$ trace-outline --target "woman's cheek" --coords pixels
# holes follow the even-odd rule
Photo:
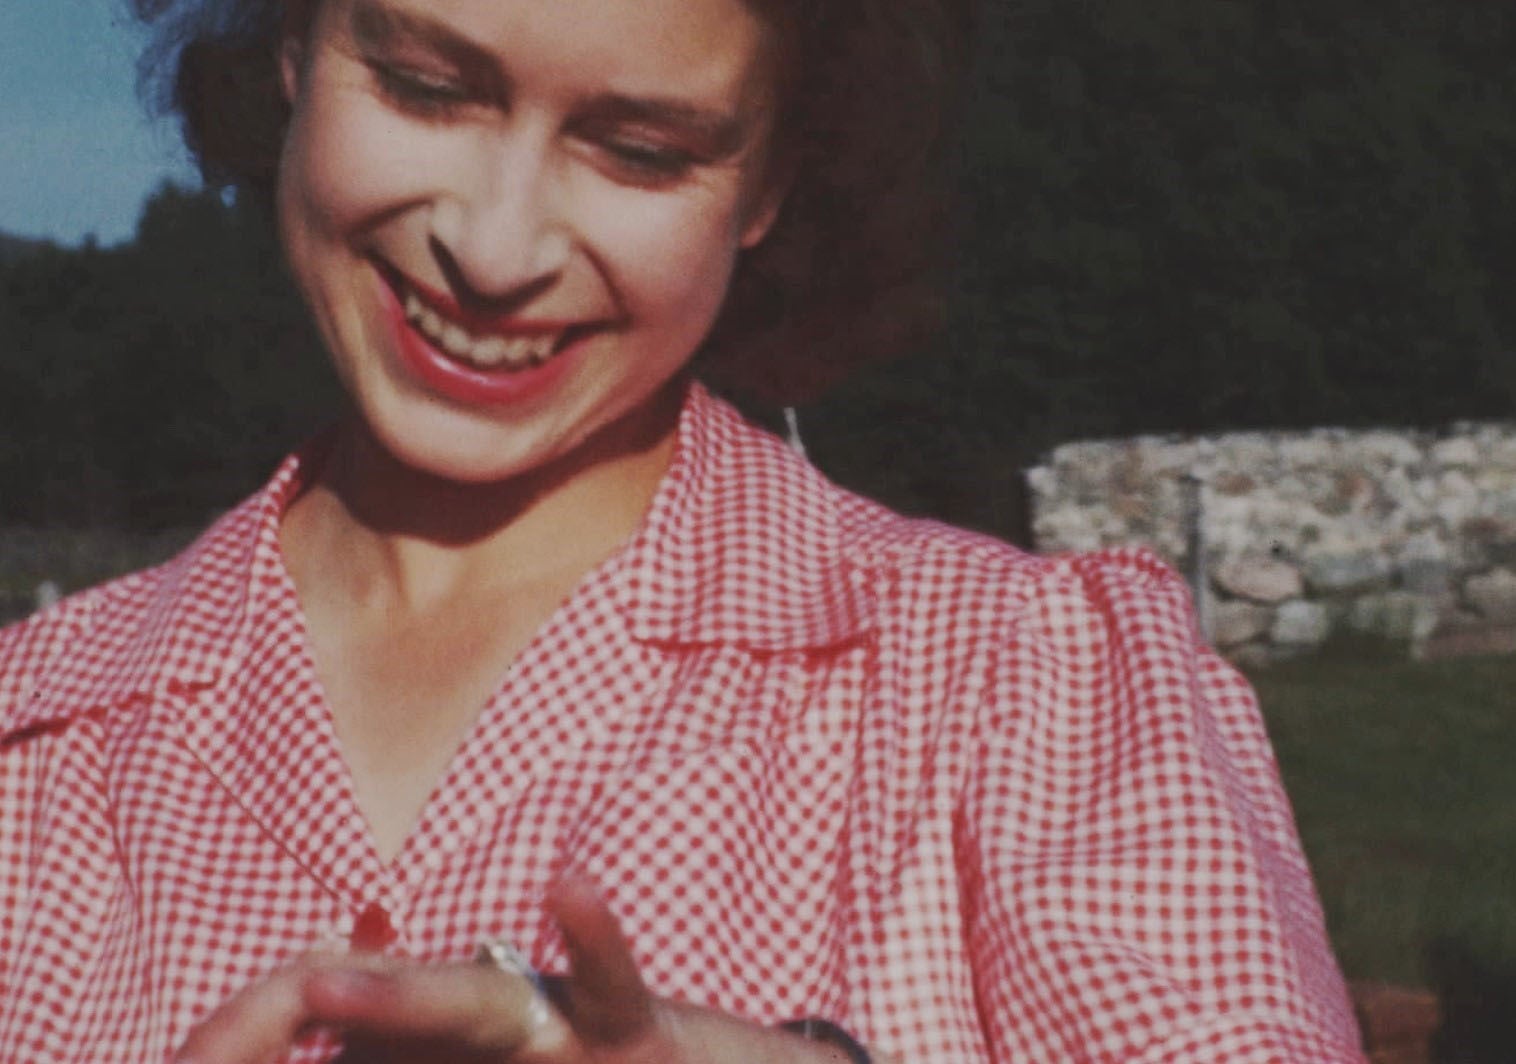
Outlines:
[[[450,166],[448,137],[400,119],[374,100],[354,91],[329,94],[330,102],[313,110],[306,123],[303,159],[306,171],[303,183],[311,211],[325,228],[340,231],[363,226],[425,197],[431,175]]]
[[[623,189],[603,198],[593,216],[595,255],[615,274],[622,296],[645,306],[671,307],[677,305],[711,316],[724,295],[737,252],[736,191],[701,186],[678,191]]]

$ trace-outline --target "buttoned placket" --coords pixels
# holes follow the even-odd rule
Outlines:
[[[577,642],[576,630],[627,630],[594,614],[616,598],[606,591],[623,576],[614,561],[589,576],[514,663],[468,733],[399,853],[387,865],[379,858],[353,788],[310,656],[293,586],[266,548],[254,567],[262,601],[254,612],[265,630],[244,635],[239,644],[249,658],[223,670],[227,681],[204,690],[178,714],[185,740],[272,841],[286,851],[335,901],[339,911],[325,939],[405,952],[414,935],[407,924],[416,900],[442,867],[491,829],[534,779],[581,748],[620,714],[636,711],[653,694],[653,669],[634,647],[602,643],[596,652],[565,657],[562,646]],[[551,705],[554,689],[577,692]]]

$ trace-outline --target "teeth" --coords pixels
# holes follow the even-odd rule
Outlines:
[[[495,366],[506,362],[511,352],[511,343],[500,337],[490,337],[474,346],[472,354],[475,362],[487,366]]]
[[[545,362],[554,352],[559,336],[512,337],[494,336],[476,338],[457,323],[446,321],[437,313],[424,305],[414,292],[406,291],[403,301],[403,311],[407,321],[428,340],[452,357],[480,368],[490,369],[504,366],[511,369],[522,369]]]
[[[469,354],[473,346],[470,337],[459,325],[449,323],[441,332],[441,346],[451,355],[457,358],[463,358]]]

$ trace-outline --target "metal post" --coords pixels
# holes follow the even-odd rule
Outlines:
[[[806,458],[806,450],[800,431],[796,408],[792,406],[785,406],[783,411],[786,428],[786,441],[792,450],[802,458]]]
[[[50,579],[45,579],[36,587],[34,596],[35,608],[39,611],[48,609],[55,605],[61,600],[62,592],[58,584]]]
[[[1212,634],[1211,621],[1211,597],[1208,572],[1208,548],[1205,525],[1206,487],[1205,478],[1191,471],[1183,475],[1183,515],[1186,552],[1186,578],[1190,586],[1198,627],[1203,637],[1209,640]]]

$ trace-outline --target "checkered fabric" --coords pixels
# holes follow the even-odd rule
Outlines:
[[[397,858],[380,860],[354,798],[276,539],[281,512],[310,470],[297,458],[174,562],[82,594],[0,636],[0,1061],[160,1062],[218,1002],[305,950],[376,933],[393,953],[423,959],[467,959],[481,939],[506,937],[543,970],[562,969],[564,951],[539,899],[568,863],[593,875],[624,924],[652,988],[768,1023],[803,1015],[828,1016],[909,1064],[1041,1062],[1358,1062],[1355,1025],[1254,701],[1243,680],[1196,642],[1182,585],[1139,549],[1043,560],[964,532],[898,517],[842,491],[697,386],[680,421],[678,454],[639,533],[614,557],[587,575],[501,681]],[[336,1041],[318,1036],[289,1059],[329,1060]]]

